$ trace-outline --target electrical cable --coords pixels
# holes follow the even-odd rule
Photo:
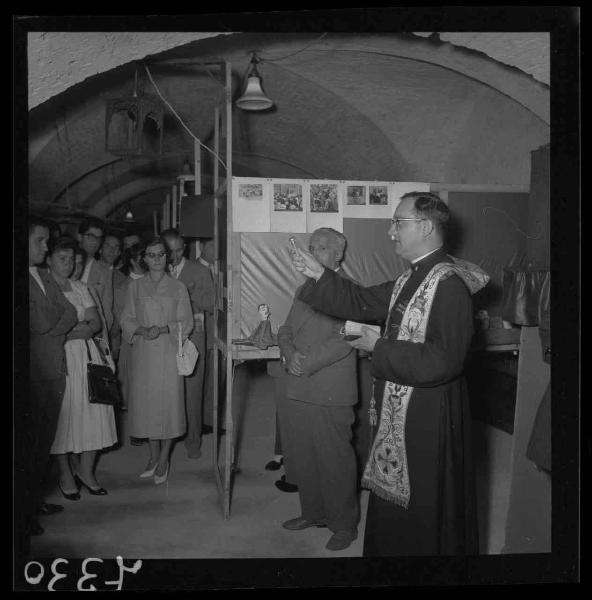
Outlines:
[[[321,179],[318,176],[291,162],[275,157],[258,153],[248,152],[243,152],[236,150],[238,151],[233,151],[233,155],[242,156],[251,156],[266,159],[272,161],[281,163],[289,166],[303,172],[309,177],[316,179]]]
[[[487,206],[482,209],[482,214],[485,215],[488,210],[499,212],[505,216],[513,225],[515,227],[516,231],[523,235],[528,239],[532,240],[536,240],[541,239],[543,231],[543,226],[539,221],[540,232],[535,236],[530,236],[526,233],[520,229],[518,225],[504,210],[489,206]]]
[[[473,75],[464,72],[453,66],[436,63],[426,59],[411,56],[403,54],[398,54],[378,51],[373,49],[355,48],[340,48],[324,49],[320,48],[313,51],[316,52],[334,53],[336,52],[370,54],[392,58],[396,58],[420,63],[441,68],[476,82],[489,88],[515,102],[530,112],[543,123],[549,125],[549,121],[542,117],[532,108],[507,92]],[[276,65],[289,71],[289,68]],[[265,60],[265,62],[274,62]]]
[[[328,35],[328,32],[325,32],[318,38],[313,41],[303,48],[297,51],[279,58],[272,58],[268,59],[257,55],[261,62],[274,62],[282,60],[304,51],[305,50],[314,44],[318,42]]]
[[[161,99],[170,109],[177,118],[181,124],[194,140],[214,156],[218,160],[226,171],[227,169],[226,165],[217,153],[212,150],[198,139],[188,127],[177,113],[172,106],[164,97],[160,91],[153,78],[147,65],[144,62],[144,66],[148,76],[154,88]]]

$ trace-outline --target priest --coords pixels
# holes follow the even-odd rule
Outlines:
[[[370,490],[364,544],[364,556],[468,555],[478,553],[477,519],[471,447],[471,422],[463,368],[473,333],[473,309],[471,296],[487,284],[489,277],[477,266],[450,256],[444,250],[445,235],[450,217],[449,208],[435,193],[411,192],[402,196],[388,230],[395,252],[411,264],[397,280],[370,287],[361,287],[325,268],[309,253],[301,249],[291,255],[295,268],[311,279],[303,288],[299,299],[316,309],[338,318],[371,323],[384,322],[381,334],[363,326],[361,337],[349,343],[355,348],[372,353],[372,372],[375,382],[369,417],[376,430],[372,448],[363,473],[362,485]]]

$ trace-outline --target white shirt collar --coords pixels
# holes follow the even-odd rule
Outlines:
[[[139,279],[144,277],[144,274],[139,274],[135,273],[132,271],[130,271],[129,275],[131,279]]]
[[[94,258],[90,257],[87,261],[86,265],[82,275],[79,280],[83,282],[83,283],[87,283],[92,265],[94,262]]]
[[[36,266],[31,266],[30,265],[29,270],[30,273],[39,285],[41,288],[44,294],[46,295],[46,291]]]
[[[182,270],[186,261],[184,256],[179,264],[176,267],[171,265],[171,273],[177,278]]]
[[[412,264],[415,264],[430,255],[441,249],[441,247],[439,247],[411,261]]]

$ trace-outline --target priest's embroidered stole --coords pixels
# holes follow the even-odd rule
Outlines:
[[[371,490],[383,499],[407,508],[411,497],[411,492],[405,442],[405,424],[407,411],[414,387],[387,381],[385,386],[378,430],[362,478],[362,486]],[[403,315],[396,339],[416,343],[424,343],[429,316],[439,281],[446,275],[457,270],[454,264],[438,263],[431,269],[412,296]],[[389,306],[389,318],[386,324],[384,336],[388,337],[393,308],[401,291],[412,273],[412,269],[408,269],[395,282]]]

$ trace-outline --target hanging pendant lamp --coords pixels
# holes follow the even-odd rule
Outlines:
[[[235,103],[238,108],[249,111],[263,111],[273,106],[273,102],[265,95],[261,87],[261,80],[256,65],[259,61],[255,53],[253,53],[247,76],[247,84],[244,93]]]

